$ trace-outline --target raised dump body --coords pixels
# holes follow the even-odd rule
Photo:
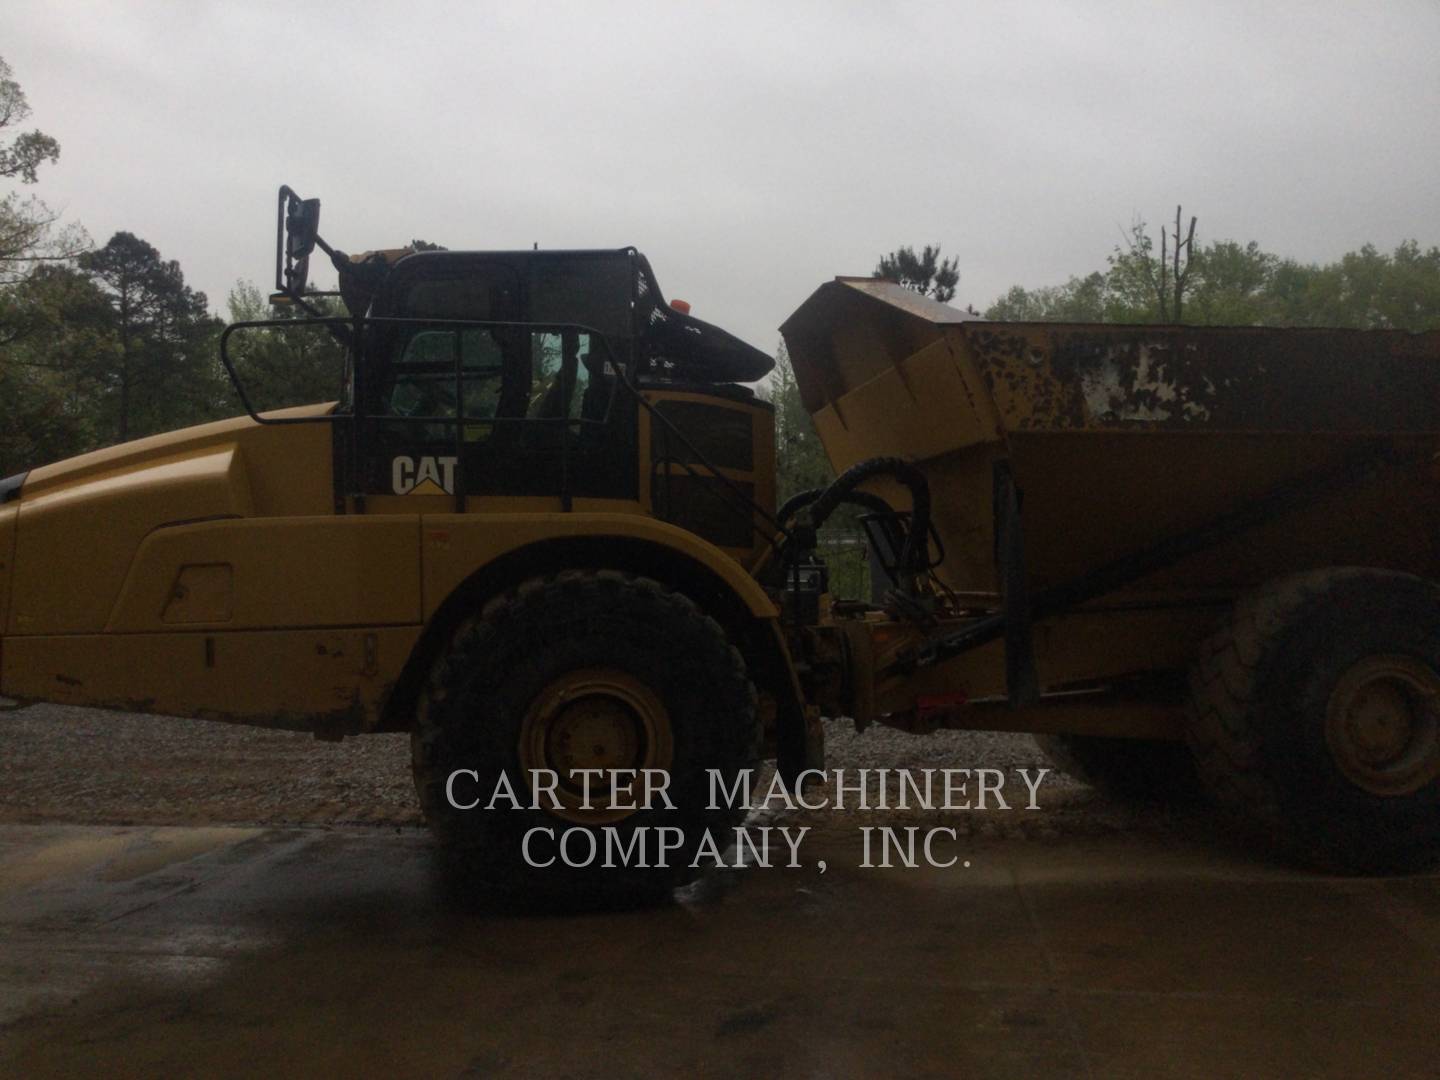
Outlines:
[[[937,574],[957,593],[998,592],[993,507],[996,460],[1007,459],[1021,497],[1025,571],[1032,592],[1081,578],[1106,564],[1198,530],[1297,482],[1310,493],[1302,502],[1127,584],[1128,593],[1228,595],[1292,570],[1358,564],[1440,577],[1440,488],[1433,460],[1440,443],[1440,333],[988,322],[882,280],[839,277],[819,288],[782,327],[802,398],[837,471],[875,456],[906,455],[920,466],[931,486],[934,522],[947,554]],[[1372,469],[1366,464],[1386,455],[1401,459]]]

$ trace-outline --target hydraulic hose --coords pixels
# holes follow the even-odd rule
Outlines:
[[[887,512],[891,509],[881,498],[856,490],[863,483],[878,476],[889,475],[908,489],[912,503],[911,521],[903,551],[899,554],[898,569],[904,576],[911,577],[924,574],[931,519],[930,495],[927,481],[921,472],[908,462],[899,458],[888,457],[867,459],[851,467],[823,490],[800,492],[787,501],[778,516],[783,526],[792,516],[804,510],[807,518],[801,530],[807,543],[813,547],[815,533],[839,506],[848,502]]]
[[[777,520],[783,525],[793,518],[800,509],[813,503],[825,493],[828,488],[816,488],[798,492],[783,504],[777,514]],[[879,496],[863,491],[853,491],[846,494],[842,501],[847,504],[860,506],[874,513],[889,515],[895,512],[889,503]]]

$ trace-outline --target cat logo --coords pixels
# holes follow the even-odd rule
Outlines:
[[[396,495],[443,495],[454,494],[454,473],[457,460],[456,456],[424,456],[417,459],[406,456],[397,456],[392,463],[392,489]]]

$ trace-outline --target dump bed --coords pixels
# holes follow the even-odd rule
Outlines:
[[[1375,331],[988,322],[875,278],[839,278],[820,287],[781,327],[802,397],[836,470],[873,456],[905,455],[919,464],[931,484],[935,523],[947,555],[938,575],[957,593],[996,592],[992,503],[995,461],[1007,459],[1021,493],[1025,562],[1032,588],[1057,584],[1195,529],[1296,482],[1325,490],[1319,498],[1134,583],[1132,592],[1227,594],[1287,571],[1329,565],[1385,566],[1440,577],[1435,540],[1440,512],[1434,456],[1440,445],[1440,334]],[[1348,465],[1379,456],[1403,460],[1360,475]],[[900,489],[882,491],[904,505]]]

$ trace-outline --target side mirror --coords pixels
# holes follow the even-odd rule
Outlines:
[[[320,199],[292,199],[287,214],[287,255],[296,261],[306,259],[314,249],[317,235],[320,213]]]
[[[320,199],[302,199],[287,187],[281,186],[279,196],[281,217],[280,230],[281,250],[277,251],[277,289],[292,296],[303,294],[308,281],[308,260],[316,245],[320,213]]]

